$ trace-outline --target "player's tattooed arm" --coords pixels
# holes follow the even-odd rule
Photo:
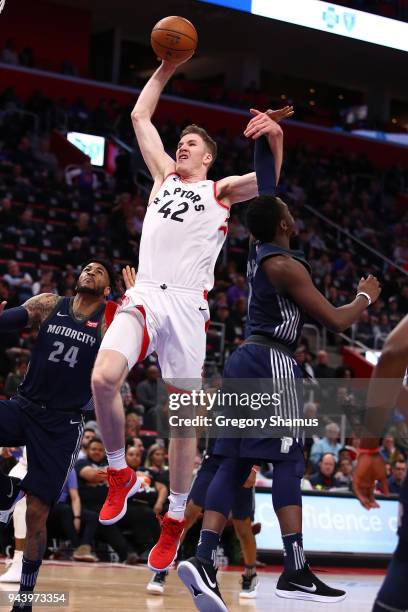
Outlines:
[[[60,296],[49,293],[44,293],[35,296],[26,301],[23,305],[28,314],[28,325],[32,327],[39,327],[51,313],[60,299]]]

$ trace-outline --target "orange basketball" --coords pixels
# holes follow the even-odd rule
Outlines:
[[[159,21],[154,27],[151,34],[151,44],[154,51],[159,58],[171,62],[177,63],[186,59],[195,51],[198,39],[197,31],[191,22],[182,17],[176,16],[169,16]]]

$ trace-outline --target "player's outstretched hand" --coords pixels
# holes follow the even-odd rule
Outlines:
[[[270,118],[267,114],[255,109],[250,108],[250,112],[253,116],[244,131],[244,136],[248,138],[252,138],[254,140],[258,139],[261,135],[276,133],[274,134],[282,133],[281,129],[274,120]]]
[[[136,272],[134,267],[126,266],[126,267],[122,269],[122,275],[124,282],[126,290],[127,290],[133,287],[135,283],[136,279]]]
[[[373,304],[378,298],[381,292],[381,286],[377,278],[373,275],[369,274],[367,278],[362,277],[359,282],[357,292],[363,292],[367,293],[370,297]]]
[[[388,495],[389,491],[386,475],[385,463],[381,455],[375,455],[361,454],[358,459],[357,465],[353,475],[353,489],[362,506],[368,510],[372,508],[378,508],[379,505],[374,496],[375,482],[379,481],[381,485],[381,489],[384,495]]]
[[[174,61],[170,62],[170,61],[159,58],[156,58],[162,63],[163,67],[168,68],[172,68],[174,69],[179,66],[189,61],[193,56],[195,52],[196,51],[193,51],[190,56],[180,61]]]
[[[2,314],[7,304],[7,301],[4,301],[0,303],[0,315]]]
[[[265,112],[270,118],[276,122],[279,122],[289,117],[293,116],[294,112],[294,107],[290,105],[288,105],[280,109],[275,110],[269,109]]]

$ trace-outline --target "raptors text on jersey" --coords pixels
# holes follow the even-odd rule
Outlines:
[[[211,290],[214,282],[214,266],[226,237],[229,208],[216,199],[216,183],[206,180],[193,183],[186,183],[176,174],[171,174],[165,178],[161,187],[148,206],[143,226],[139,255],[138,281],[156,281],[160,284],[183,286],[195,289]]]

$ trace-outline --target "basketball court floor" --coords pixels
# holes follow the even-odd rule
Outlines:
[[[158,596],[147,594],[145,587],[152,574],[147,568],[138,566],[133,567],[105,564],[65,563],[45,562],[42,567],[36,591],[59,592],[64,591],[69,593],[69,604],[63,607],[45,606],[34,606],[33,611],[101,612],[126,611],[130,612],[155,610],[193,612],[195,608],[188,593],[172,569],[168,579],[164,596]],[[277,598],[274,591],[279,574],[279,567],[274,567],[269,571],[259,571],[260,583],[257,600],[239,600],[239,588],[240,572],[236,570],[219,571],[219,579],[223,595],[230,612],[249,610],[267,612],[306,612],[331,610],[335,612],[371,612],[372,603],[384,576],[383,570],[328,569],[312,567],[317,575],[332,586],[346,590],[349,595],[342,602],[331,604]],[[0,584],[0,591],[18,590],[18,585]],[[0,606],[0,610],[10,610],[12,606]]]

